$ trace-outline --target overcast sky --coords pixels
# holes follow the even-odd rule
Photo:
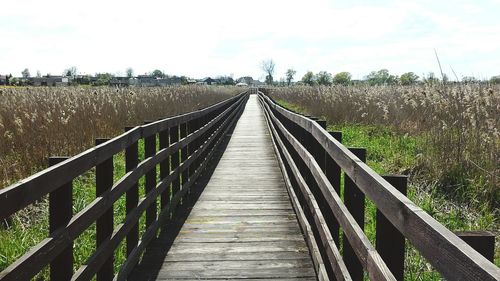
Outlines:
[[[9,73],[19,77],[23,68],[28,68],[33,76],[39,69],[42,73],[61,74],[65,68],[76,66],[80,73],[93,74],[97,72],[125,73],[126,67],[132,67],[138,75],[158,68],[168,74],[185,75],[196,78],[221,75],[264,77],[259,65],[263,60],[271,58],[276,62],[275,80],[282,77],[287,68],[295,68],[298,79],[308,70],[315,72],[323,70],[333,73],[349,70],[355,79],[360,79],[371,71],[385,68],[396,74],[411,71],[419,74],[439,71],[434,52],[436,48],[445,72],[453,77],[451,67],[459,77],[472,75],[483,79],[500,73],[500,0],[450,1],[431,1],[348,0],[342,1],[314,0],[301,1],[289,0],[268,0],[236,1],[232,0],[120,1],[88,0],[84,1],[41,0],[3,1],[0,5],[0,74]]]

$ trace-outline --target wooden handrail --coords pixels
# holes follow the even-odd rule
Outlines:
[[[321,169],[312,156],[288,130],[284,126],[274,115],[270,110],[268,103],[264,105],[273,123],[273,132],[276,132],[275,125],[283,135],[283,139],[286,139],[306,164],[308,168],[313,172],[313,176],[316,177],[319,170],[320,182],[320,188],[327,200],[331,209],[340,223],[356,253],[362,262],[362,266],[367,272],[369,277],[373,280],[396,280],[374,248],[355,220],[349,212],[326,178]],[[305,196],[314,219],[319,231],[323,233],[322,237],[323,243],[327,243],[331,258],[329,262],[334,263],[340,255],[336,254],[337,249],[319,208],[309,188],[305,182],[299,170],[295,167],[292,172],[296,178],[302,192]],[[336,277],[348,280],[344,272],[336,272]],[[296,165],[291,157],[287,157],[287,160],[293,168]],[[274,134],[280,143],[281,139],[277,133]],[[334,267],[342,268],[338,264]]]
[[[378,209],[415,247],[444,277],[450,280],[500,280],[500,269],[493,264],[421,209],[363,162],[319,125],[310,119],[290,111],[277,104],[269,97],[260,92],[259,95],[269,113],[278,115],[273,118],[274,123],[291,143],[294,150],[306,164],[329,204],[347,235],[359,239],[364,235],[361,230],[349,225],[356,225],[355,221],[351,221],[345,207],[314,158],[288,130],[292,125],[304,131],[317,142],[325,153],[331,157],[344,172],[369,199],[374,202]],[[365,250],[358,249],[358,257],[364,252],[369,255],[374,254],[372,248],[363,247]],[[283,125],[280,121],[285,121],[291,125]],[[376,254],[371,262],[377,262]],[[379,280],[387,280],[383,278]]]
[[[80,234],[112,208],[114,203],[137,183],[139,179],[166,161],[179,151],[183,153],[182,162],[173,165],[168,173],[163,172],[160,182],[146,190],[146,196],[129,207],[124,222],[112,231],[106,230],[105,234],[108,238],[102,237],[96,250],[83,266],[72,276],[73,280],[90,280],[110,258],[121,242],[137,224],[143,212],[156,205],[157,198],[167,199],[164,195],[170,187],[171,183],[183,175],[182,189],[174,193],[171,199],[162,205],[162,210],[159,216],[151,212],[146,229],[140,242],[136,239],[126,242],[135,244],[127,245],[128,255],[120,274],[123,278],[129,272],[149,242],[156,234],[163,221],[168,218],[205,167],[215,149],[215,145],[221,142],[223,136],[240,116],[249,94],[244,92],[237,96],[205,109],[136,127],[119,136],[45,170],[0,192],[0,211],[2,216],[7,216],[40,198],[44,195],[58,189],[62,182],[66,183],[96,165],[101,165],[116,154],[133,146],[137,149],[137,140],[149,138],[150,144],[149,152],[144,160],[136,165],[108,189],[101,190],[96,199],[71,218],[69,222],[52,231],[49,236],[0,273],[0,280],[26,280],[34,276],[71,244]],[[181,138],[167,146],[163,141],[163,148],[156,152],[152,149],[156,144],[156,134],[165,135],[165,130],[178,130],[178,126],[184,126],[185,131]],[[107,268],[101,273],[101,278],[107,280],[112,276],[112,268]],[[34,186],[42,191],[35,191],[27,198],[20,198],[25,192],[33,190]],[[8,201],[13,197],[22,203],[18,206],[12,206]],[[197,120],[197,125],[187,130],[188,123],[194,124],[193,120]],[[186,149],[189,145],[189,155]],[[189,175],[185,172],[189,170]]]

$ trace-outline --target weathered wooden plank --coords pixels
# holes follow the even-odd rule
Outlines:
[[[294,277],[290,278],[270,278],[272,279],[264,278],[260,278],[256,279],[250,278],[246,278],[243,280],[248,281],[317,281],[316,277]],[[183,278],[179,279],[175,278],[162,278],[161,276],[157,278],[153,277],[150,277],[154,279],[147,279],[149,277],[145,277],[143,278],[147,278],[142,280],[148,281],[146,280],[159,280],[180,281],[198,281],[201,279],[195,279]],[[227,279],[213,278],[205,278],[202,280],[211,281],[216,281],[225,280]]]
[[[256,209],[252,210],[247,209],[229,210],[205,209],[193,208],[191,212],[194,216],[200,217],[207,216],[217,216],[221,217],[226,216],[276,216],[289,215],[290,211],[287,209]]]
[[[202,270],[188,270],[180,271],[168,270],[160,271],[159,274],[161,276],[160,280],[167,278],[167,280],[171,278],[194,278],[205,279],[207,278],[230,279],[265,278],[275,278],[284,277],[288,278],[301,277],[314,277],[314,270],[311,268],[274,268],[272,269],[236,269]]]
[[[190,224],[203,223],[218,224],[235,223],[239,223],[244,222],[245,224],[250,223],[267,223],[271,222],[282,223],[296,222],[296,218],[292,213],[287,215],[277,216],[247,216],[243,217],[239,216],[218,216],[210,217],[206,216],[196,217],[192,217],[187,220],[186,223]]]
[[[213,236],[209,234],[199,235],[198,237],[193,235],[185,236],[180,236],[176,239],[178,243],[221,243],[219,242],[228,243],[237,243],[260,242],[268,242],[291,241],[295,241],[299,242],[304,240],[304,236],[296,234],[288,235],[278,231],[278,235],[267,235],[265,236],[261,235],[257,235],[246,237],[240,237],[242,236],[234,237],[233,235],[226,237],[220,237],[220,235]]]
[[[226,260],[230,261],[239,260],[243,261],[246,260],[287,260],[306,259],[310,259],[309,253],[305,251],[282,251],[278,252],[274,251],[270,252],[260,251],[262,252],[250,252],[228,253],[207,253],[203,255],[191,253],[176,253],[175,255],[168,253],[166,257],[165,256],[165,261],[203,261]]]
[[[228,210],[233,209],[239,210],[244,209],[252,210],[250,209],[267,209],[271,210],[276,209],[280,210],[285,209],[291,209],[291,205],[287,202],[267,201],[267,204],[264,204],[256,202],[249,203],[247,202],[242,202],[238,203],[237,201],[224,202],[216,201],[218,202],[212,201],[206,201],[202,203],[196,208],[201,209],[224,209]]]
[[[292,260],[253,260],[237,261],[239,260],[231,261],[188,261],[176,262],[168,261],[163,264],[176,270],[211,270],[230,269],[254,269],[258,268],[261,269],[284,268],[311,268],[311,261],[308,259],[294,259]]]

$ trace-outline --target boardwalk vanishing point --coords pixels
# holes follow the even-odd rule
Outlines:
[[[316,280],[311,258],[286,189],[282,174],[272,147],[270,133],[256,95],[251,95],[217,166],[204,190],[194,206],[168,253],[153,253],[150,258],[164,257],[161,267],[148,268],[148,262],[154,263],[157,261],[143,261],[131,276],[131,280],[222,280],[244,279],[249,280]]]

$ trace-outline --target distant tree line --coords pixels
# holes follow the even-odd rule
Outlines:
[[[489,81],[481,80],[471,76],[465,76],[459,81],[451,81],[445,73],[442,77],[438,77],[432,72],[429,73],[421,77],[413,72],[407,72],[400,75],[400,76],[391,74],[387,69],[382,69],[377,71],[372,71],[361,80],[353,80],[352,75],[348,72],[341,72],[334,74],[334,75],[326,71],[319,71],[318,73],[314,73],[311,71],[306,72],[300,80],[295,84],[299,84],[312,86],[319,85],[324,86],[339,85],[367,84],[372,86],[381,85],[414,85],[422,83],[428,84],[443,83],[453,83],[457,82],[466,83],[477,83],[488,82],[492,84],[500,84],[500,76],[493,76]],[[288,69],[285,74],[286,80],[283,77],[277,84],[275,81],[274,85],[283,86],[289,86],[293,80],[296,73],[296,71],[292,69]]]
[[[265,81],[267,85],[284,86],[289,86],[293,84],[298,84],[313,86],[318,85],[326,86],[333,85],[351,85],[355,84],[382,85],[413,85],[421,83],[429,84],[440,83],[446,83],[451,82],[446,74],[442,73],[440,79],[432,72],[422,75],[422,80],[418,75],[413,72],[408,72],[401,74],[401,76],[391,74],[388,69],[381,69],[377,71],[372,71],[361,80],[353,80],[351,73],[345,71],[337,73],[334,75],[326,71],[320,71],[316,73],[309,71],[305,73],[301,80],[293,83],[296,73],[293,68],[286,69],[285,76],[277,81],[274,80],[274,70],[276,65],[272,58],[261,62],[260,66],[265,75]],[[488,82],[492,84],[500,84],[500,75],[492,77],[489,81],[481,80],[471,76],[464,76],[460,82],[457,77],[455,82],[470,83],[477,83]]]

